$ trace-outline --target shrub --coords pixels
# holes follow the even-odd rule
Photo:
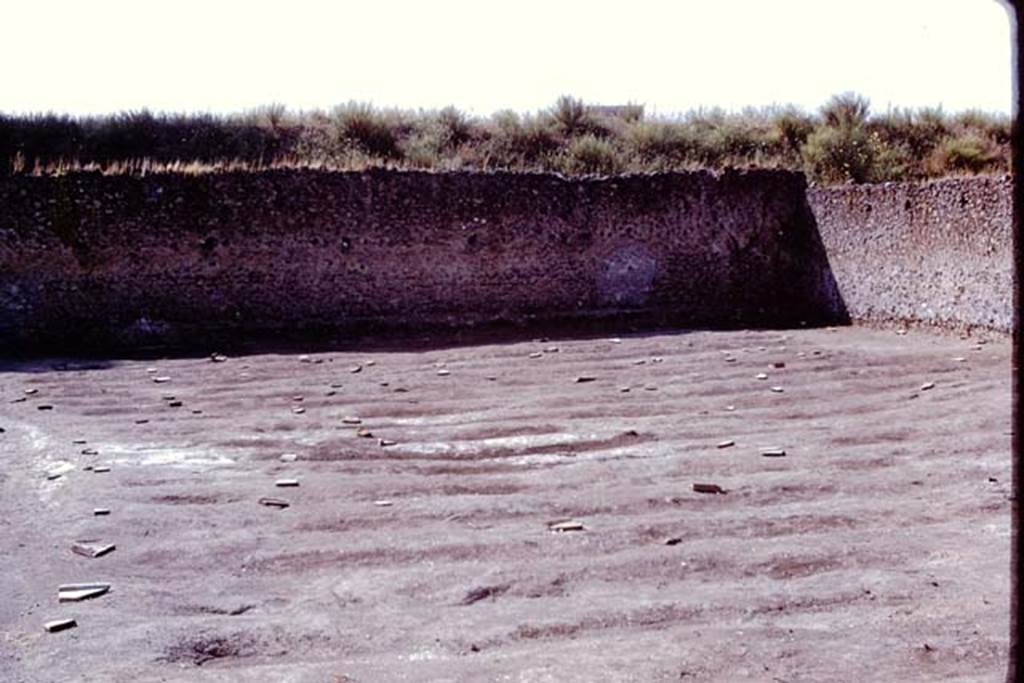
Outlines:
[[[975,132],[971,132],[961,136],[948,137],[939,144],[928,161],[931,173],[941,175],[952,173],[976,173],[1007,171],[1008,167],[1006,159],[992,140]]]
[[[642,122],[631,127],[626,138],[627,147],[641,164],[653,170],[664,170],[682,166],[688,162],[696,160],[699,146],[691,130],[678,123],[658,122]]]
[[[870,103],[868,99],[858,94],[851,92],[845,92],[831,97],[821,110],[821,117],[825,125],[836,128],[856,128],[862,126],[867,122],[870,111]]]
[[[338,107],[333,111],[337,138],[367,154],[387,160],[396,160],[401,158],[394,122],[389,120],[383,113],[377,111],[368,103],[351,102]]]
[[[561,168],[566,172],[572,174],[598,174],[607,175],[619,172],[623,169],[622,159],[612,143],[592,135],[586,135],[572,141],[563,153]]]
[[[787,108],[775,114],[772,121],[777,137],[784,149],[792,155],[798,156],[800,148],[804,145],[810,135],[814,130],[815,126],[813,118],[793,108]]]
[[[566,95],[559,98],[550,113],[556,129],[562,136],[569,138],[587,135],[598,137],[606,137],[612,134],[613,126],[608,120],[589,111],[583,101]]]
[[[439,149],[446,150],[454,149],[468,142],[472,136],[472,125],[469,119],[461,112],[453,106],[449,106],[438,112],[436,116],[437,142]]]
[[[851,182],[860,183],[871,180],[877,153],[876,143],[861,125],[854,127],[823,127],[811,134],[802,149],[806,172],[814,179],[829,183]]]
[[[551,118],[543,115],[521,117],[513,112],[505,111],[497,113],[493,119],[493,130],[487,143],[486,160],[486,167],[509,168],[531,168],[541,165],[559,149],[560,145]]]

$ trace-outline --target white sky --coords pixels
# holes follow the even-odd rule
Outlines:
[[[876,112],[891,106],[942,106],[950,112],[973,108],[1010,113],[1012,96],[1011,27],[1006,9],[995,0],[566,0],[275,0],[0,0],[0,112],[102,113],[147,107],[155,111],[238,111],[277,101],[293,109],[327,108],[349,100],[370,101],[376,105],[434,109],[450,104],[484,115],[505,107],[526,112],[548,107],[561,94],[572,94],[594,104],[645,103],[649,113],[669,114],[703,106],[740,107],[789,102],[814,111],[834,93],[852,89],[869,97]]]

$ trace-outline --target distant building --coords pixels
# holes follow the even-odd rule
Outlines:
[[[644,105],[632,104],[626,104],[624,105],[587,105],[587,111],[605,117],[634,121],[642,120],[644,115]]]

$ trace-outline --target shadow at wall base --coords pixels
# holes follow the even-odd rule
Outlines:
[[[256,351],[365,350],[420,350],[491,343],[507,343],[538,339],[564,339],[609,336],[685,333],[702,330],[773,329],[800,329],[851,324],[845,313],[826,316],[793,316],[758,312],[727,319],[696,316],[682,310],[638,309],[566,314],[528,315],[487,320],[456,318],[408,321],[368,319],[310,323],[286,327],[240,330],[203,323],[162,323],[157,330],[145,333],[133,328],[120,334],[113,329],[90,326],[66,326],[62,331],[46,330],[27,338],[0,331],[0,356],[11,358],[33,358],[58,356],[144,358],[173,356],[184,357],[206,356],[216,352],[241,355]]]

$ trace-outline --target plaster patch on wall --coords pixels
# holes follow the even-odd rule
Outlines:
[[[604,261],[598,277],[597,287],[599,303],[604,306],[641,306],[647,303],[651,293],[653,284],[658,268],[657,259],[645,245],[638,243],[630,243],[614,250]]]

